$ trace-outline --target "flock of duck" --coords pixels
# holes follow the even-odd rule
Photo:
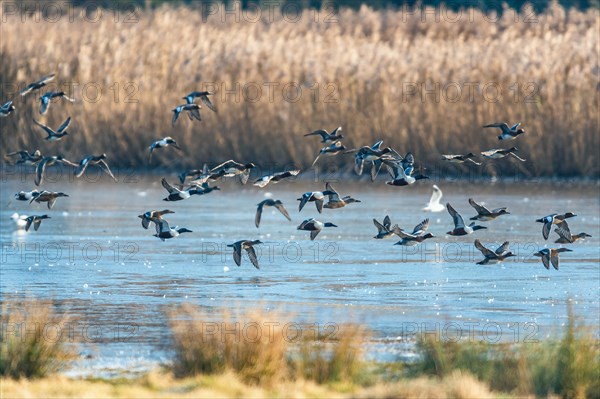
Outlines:
[[[338,127],[330,133],[325,130],[317,130],[304,136],[319,136],[324,147],[320,149],[312,165],[316,164],[321,156],[333,156],[341,154],[354,154],[354,172],[361,176],[366,166],[370,166],[371,181],[375,181],[383,165],[392,179],[385,183],[394,186],[408,186],[429,177],[420,173],[415,173],[415,158],[410,152],[403,156],[390,147],[382,148],[383,140],[371,145],[349,150],[342,144],[342,128]],[[205,195],[221,188],[209,184],[223,178],[237,176],[242,184],[246,184],[255,164],[229,160],[210,169],[205,163],[202,169],[187,170],[179,174],[179,185],[173,185],[164,178],[160,181],[168,194],[163,201],[181,201],[196,195]],[[104,170],[113,180],[117,181],[106,161],[106,154],[86,156],[78,162],[72,162],[59,155],[43,157],[39,150],[32,152],[21,150],[5,154],[6,162],[13,165],[21,164],[36,166],[35,185],[40,187],[48,167],[59,164],[71,166],[75,177],[81,177],[89,166],[96,166]],[[453,236],[465,236],[487,227],[476,223],[490,221],[509,213],[505,206],[491,210],[469,198],[468,203],[478,212],[467,225],[462,216],[449,204],[441,205],[442,191],[433,184],[433,193],[424,211],[441,213],[445,208],[453,219],[454,228],[446,233]],[[385,216],[382,223],[372,219],[377,231],[376,239],[384,239],[396,235],[401,239],[393,245],[413,246],[434,237],[428,230],[430,219],[425,219],[410,230],[405,230],[396,225],[392,226],[389,216]],[[361,201],[349,196],[340,196],[328,181],[323,191],[306,192],[298,199],[300,212],[308,202],[314,202],[318,213],[322,213],[323,208],[338,209]],[[547,241],[553,224],[559,237],[555,243],[569,244],[591,236],[586,233],[572,234],[566,220],[576,216],[571,211],[563,214],[551,214],[535,220],[543,224],[542,235]],[[192,231],[182,227],[171,227],[164,216],[175,212],[168,209],[159,211],[151,210],[138,216],[144,229],[148,229],[153,222],[156,232],[154,236],[164,241]],[[194,102],[197,98],[213,112],[218,112],[208,97],[214,93],[206,91],[194,91],[185,96],[186,103],[175,107],[172,111],[172,126],[176,124],[181,114],[185,113],[191,121],[201,121],[201,105]],[[515,256],[509,249],[509,241],[505,242],[494,250],[486,247],[477,238],[473,243],[485,258],[476,264],[494,264]],[[65,193],[34,189],[15,194],[16,200],[42,203],[46,201],[48,209],[52,209],[58,198],[69,196]],[[259,265],[254,246],[263,243],[259,240],[244,239],[228,245],[233,251],[233,260],[240,267],[243,249],[251,262],[258,270]],[[500,129],[498,141],[510,141],[525,133],[520,123],[510,126],[506,123],[493,123],[482,127]],[[559,253],[572,251],[566,247],[542,249],[533,255],[540,257],[546,269],[553,267],[559,270]],[[71,117],[69,117],[55,130],[34,119],[33,122],[47,134],[45,139],[52,142],[59,141],[68,135]],[[292,178],[300,174],[301,170],[290,170],[263,176],[255,181],[254,185],[260,188]],[[264,207],[274,207],[290,222],[290,216],[281,200],[270,198],[258,203],[254,224],[259,227]],[[296,229],[310,232],[310,239],[314,240],[323,228],[338,227],[332,223],[310,218],[303,221]],[[21,216],[14,214],[13,219],[28,232],[31,226],[37,232],[43,220],[50,219],[48,215]],[[73,102],[64,92],[49,91],[39,97],[40,104],[39,113],[45,116],[53,99],[62,99]],[[149,147],[148,164],[152,159],[153,151],[169,147],[182,151],[172,137],[165,137],[152,143]],[[483,157],[495,159],[511,156],[521,161],[526,160],[516,155],[517,147],[480,152]],[[52,73],[28,85],[20,92],[21,97],[40,90],[55,78]],[[463,154],[443,154],[442,159],[449,162],[460,163],[469,162],[480,166],[473,153]],[[0,117],[9,117],[15,110],[12,100],[0,107]]]

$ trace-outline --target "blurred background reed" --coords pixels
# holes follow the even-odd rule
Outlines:
[[[61,154],[76,161],[90,153],[107,153],[110,166],[147,168],[147,148],[154,140],[171,135],[186,150],[183,156],[168,151],[154,157],[152,167],[184,169],[227,160],[308,168],[321,147],[317,138],[302,135],[317,129],[342,126],[347,148],[369,145],[380,139],[402,153],[411,151],[426,170],[441,170],[440,154],[476,152],[515,145],[526,162],[522,164],[511,157],[489,162],[485,173],[514,173],[527,176],[598,177],[600,68],[598,9],[568,8],[553,2],[539,13],[527,5],[518,11],[506,8],[500,13],[437,7],[373,9],[365,6],[275,11],[226,13],[220,2],[210,12],[199,3],[189,5],[148,2],[149,7],[90,10],[74,7],[70,13],[56,18],[38,7],[27,13],[7,8],[3,2],[0,29],[0,102],[15,99],[16,113],[0,120],[0,142],[4,151],[39,148],[45,155]],[[50,89],[60,88],[75,96],[75,104],[55,100],[45,117],[38,114],[39,94],[21,97],[16,94],[25,84],[51,72],[58,74]],[[184,114],[173,129],[170,112],[190,90],[216,89],[213,101],[218,109],[216,114],[203,106],[201,122],[190,122]],[[522,122],[527,133],[511,143],[498,142],[496,129],[484,129],[480,126],[497,121]],[[56,128],[68,116],[73,116],[71,135],[59,142],[45,143],[43,132],[31,122],[33,118]],[[327,159],[347,171],[353,164],[349,155]],[[446,169],[447,173],[462,175],[475,165]]]

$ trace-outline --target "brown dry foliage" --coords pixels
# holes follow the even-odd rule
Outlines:
[[[493,162],[498,171],[512,170],[533,175],[600,175],[596,153],[599,146],[599,19],[594,8],[584,12],[553,5],[541,15],[532,16],[530,9],[518,14],[508,11],[494,23],[480,11],[444,12],[437,22],[432,15],[388,10],[376,11],[364,6],[358,11],[343,9],[327,23],[328,13],[304,12],[298,22],[280,19],[254,22],[230,17],[223,23],[220,15],[204,18],[198,9],[164,6],[154,10],[139,11],[137,23],[116,22],[108,10],[96,24],[77,16],[72,23],[66,16],[54,23],[9,16],[0,26],[0,82],[4,88],[1,101],[14,97],[15,88],[53,71],[61,88],[75,82],[76,104],[54,103],[46,118],[40,118],[33,96],[16,99],[17,113],[1,121],[1,143],[5,151],[38,147],[49,155],[58,152],[77,160],[89,153],[107,152],[111,164],[122,167],[145,165],[148,144],[169,134],[187,149],[187,157],[165,152],[156,157],[156,165],[184,168],[227,159],[309,167],[320,147],[317,138],[301,136],[315,129],[343,126],[348,148],[366,145],[381,139],[401,152],[411,151],[430,170],[440,165],[439,154],[476,152],[506,145],[497,142],[495,130],[481,129],[483,124],[499,121],[522,122],[527,134],[512,142],[529,162],[525,165],[509,158]],[[210,87],[209,82],[215,83],[217,114],[203,108],[203,121],[192,123],[183,116],[172,129],[170,110],[184,101],[180,98],[189,91]],[[58,126],[69,115],[73,116],[72,135],[59,143],[44,143],[41,130],[31,123],[34,117]],[[92,83],[99,85],[103,96],[96,102],[84,101],[83,86]],[[296,96],[294,90],[283,91],[286,84],[296,82],[302,87],[302,95],[295,103],[284,98]],[[277,84],[271,102],[266,82]],[[335,161],[351,167],[351,159],[340,157]],[[258,86],[263,91],[259,99],[251,103]],[[497,87],[502,90],[501,100],[494,102]],[[137,103],[124,102],[131,91]],[[437,86],[437,98],[425,90]],[[477,84],[471,100],[469,84]],[[95,97],[94,88],[88,88],[87,97]],[[237,87],[235,95],[226,92]]]

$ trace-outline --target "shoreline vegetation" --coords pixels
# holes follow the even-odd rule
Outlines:
[[[76,161],[91,153],[107,153],[109,166],[117,168],[147,168],[148,146],[160,137],[171,136],[184,148],[184,153],[165,151],[155,156],[150,166],[180,171],[230,159],[266,164],[291,165],[307,170],[321,147],[318,138],[302,136],[314,130],[343,126],[344,144],[352,149],[381,140],[401,153],[412,152],[425,171],[446,170],[440,154],[473,153],[515,145],[526,162],[522,163],[510,158],[488,161],[489,173],[544,177],[600,177],[600,163],[595,153],[600,144],[598,108],[600,104],[597,9],[582,11],[553,3],[541,14],[508,12],[494,19],[479,10],[446,10],[436,19],[433,7],[409,13],[400,10],[346,9],[303,12],[294,22],[276,12],[272,21],[266,13],[257,21],[225,15],[204,15],[194,7],[162,5],[150,10],[139,9],[128,23],[107,10],[93,23],[78,10],[49,22],[39,12],[28,15],[2,13],[0,28],[0,102],[15,100],[16,113],[0,120],[0,144],[5,152],[40,149],[43,155],[61,155]],[[47,88],[66,90],[76,101],[51,107],[46,116],[39,116],[37,94],[21,97],[17,93],[26,83],[53,72],[57,79]],[[218,113],[202,108],[202,122],[182,118],[171,127],[171,111],[189,91],[212,89]],[[69,137],[57,143],[47,143],[33,119],[56,127],[69,115],[73,120]],[[526,133],[514,141],[498,143],[496,129],[482,129],[486,123],[501,122],[522,122]],[[327,159],[345,172],[353,167],[350,155]],[[448,168],[454,176],[471,172],[475,165]]]
[[[419,339],[415,361],[374,362],[365,360],[364,349],[370,335],[367,328],[359,324],[342,324],[335,334],[319,334],[292,341],[283,338],[282,323],[273,326],[269,334],[254,335],[218,334],[207,328],[207,320],[216,320],[229,326],[235,323],[264,324],[273,320],[291,320],[291,316],[277,310],[265,311],[260,305],[252,309],[233,311],[226,308],[208,310],[188,303],[164,309],[172,336],[171,347],[173,356],[170,364],[132,379],[69,378],[58,373],[77,357],[75,347],[82,344],[67,344],[46,334],[33,332],[71,319],[49,301],[23,301],[7,300],[2,305],[3,336],[0,345],[0,394],[4,397],[298,397],[417,397],[440,398],[529,397],[597,398],[600,394],[600,349],[597,338],[584,326],[578,323],[568,304],[569,319],[560,337],[532,343],[494,343],[466,340],[441,340],[429,334]],[[16,325],[30,326],[27,334],[20,335]]]

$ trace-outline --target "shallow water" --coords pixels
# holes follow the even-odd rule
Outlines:
[[[483,224],[489,228],[465,237],[447,237],[452,221],[447,212],[425,213],[421,209],[430,197],[431,182],[400,188],[367,181],[333,185],[343,195],[350,195],[363,201],[338,210],[324,210],[321,216],[310,203],[299,214],[296,199],[304,191],[322,189],[322,183],[296,181],[258,188],[229,181],[219,184],[223,190],[173,203],[162,202],[165,192],[157,175],[130,183],[96,182],[61,182],[44,184],[42,188],[66,192],[70,198],[60,198],[52,211],[40,204],[15,201],[12,196],[20,190],[32,190],[33,182],[14,179],[2,182],[0,228],[2,244],[1,297],[29,297],[52,299],[77,319],[71,333],[80,337],[82,358],[68,373],[106,375],[143,371],[169,359],[167,348],[169,333],[163,312],[170,306],[190,302],[210,309],[256,307],[284,310],[295,324],[289,335],[309,323],[328,333],[344,322],[364,322],[376,336],[369,348],[369,356],[384,360],[410,356],[415,334],[428,333],[446,339],[464,338],[523,342],[558,335],[567,320],[567,301],[571,299],[575,314],[597,333],[599,329],[599,269],[600,203],[597,183],[580,184],[557,182],[476,184],[452,181],[436,182],[444,192],[443,204],[448,200],[465,218],[475,215],[466,200],[471,197],[492,207],[507,206],[511,214]],[[573,210],[578,216],[568,221],[573,232],[585,231],[594,237],[568,246],[575,252],[561,254],[560,270],[548,270],[531,254],[547,245],[554,246],[555,233],[545,242],[535,218]],[[430,230],[436,237],[417,247],[394,246],[395,239],[375,240],[372,219],[387,216],[407,230],[428,216],[431,220]],[[186,227],[194,232],[163,242],[152,236],[154,229],[143,230],[137,215],[151,209],[167,209],[177,212],[167,217],[171,224]],[[472,247],[475,237],[495,247],[507,239],[518,256],[500,265],[476,266],[482,255]],[[254,269],[244,254],[241,268],[236,266],[226,245],[241,239],[261,239],[259,254],[260,270]],[[289,222],[273,208],[265,209],[259,230],[253,225],[256,206],[268,193],[283,201],[293,220]],[[10,218],[12,213],[49,214],[37,232],[18,232]],[[340,226],[323,230],[314,242],[295,227],[310,216]]]

